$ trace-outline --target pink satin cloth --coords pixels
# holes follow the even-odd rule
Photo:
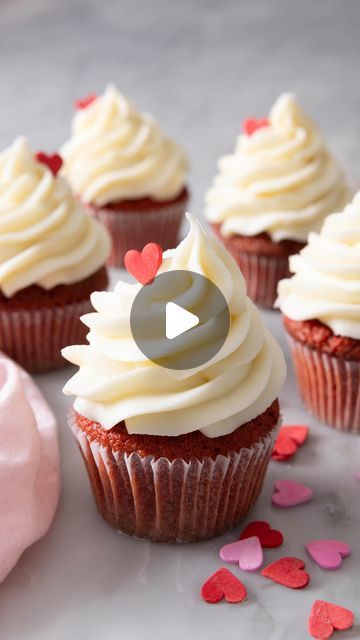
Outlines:
[[[25,549],[44,535],[49,528],[54,516],[58,502],[60,485],[59,472],[59,455],[55,417],[32,379],[13,362],[0,354],[0,582],[2,582],[14,566]]]

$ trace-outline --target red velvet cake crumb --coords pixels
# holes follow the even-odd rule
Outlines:
[[[353,360],[360,361],[360,340],[355,339],[343,336],[335,335],[331,328],[318,320],[296,321],[284,316],[284,325],[289,334],[297,341],[311,348],[319,350],[332,356],[346,360]]]
[[[221,231],[221,224],[211,224],[212,228],[217,236],[225,245],[230,250],[232,248],[246,253],[259,255],[279,257],[287,257],[297,253],[304,247],[304,243],[289,239],[286,239],[276,243],[272,241],[268,233],[264,232],[253,236],[233,235],[229,237],[222,236]]]
[[[139,212],[153,211],[155,209],[167,208],[170,205],[176,204],[189,199],[189,193],[187,188],[184,188],[177,197],[167,200],[155,200],[151,197],[147,197],[136,199],[125,199],[115,202],[111,202],[104,205],[104,208],[109,209],[114,211],[118,210],[122,212],[126,212],[131,213],[132,211]]]
[[[208,438],[199,431],[175,437],[167,436],[155,436],[139,434],[128,434],[124,421],[118,424],[109,430],[103,429],[100,424],[90,420],[76,413],[76,424],[88,437],[90,441],[94,440],[105,447],[109,447],[114,451],[118,451],[129,454],[136,452],[143,458],[149,454],[157,458],[164,457],[171,461],[180,458],[188,462],[192,457],[201,460],[207,457],[215,458],[219,455],[227,456],[231,452],[236,452],[243,448],[248,448],[265,438],[278,424],[280,412],[278,400],[275,400],[267,410],[252,420],[240,427],[230,434],[214,438]]]
[[[101,291],[107,288],[108,282],[108,277],[106,267],[103,267],[87,278],[79,282],[67,285],[65,284],[59,285],[47,291],[38,285],[32,285],[24,289],[19,291],[12,296],[8,298],[0,291],[0,310],[9,310],[51,307],[84,300],[89,298],[90,294],[97,290]]]

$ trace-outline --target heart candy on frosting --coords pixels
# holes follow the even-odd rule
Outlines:
[[[49,155],[43,152],[37,152],[36,155],[36,160],[41,163],[47,166],[52,172],[55,177],[61,168],[63,163],[63,161],[60,155],[56,153],[51,155]]]
[[[141,252],[136,250],[131,250],[126,253],[124,259],[125,266],[128,272],[134,276],[142,285],[150,284],[153,280],[162,262],[162,254],[163,252],[161,246],[155,243],[150,243],[145,246]]]
[[[270,122],[268,118],[263,118],[259,119],[253,118],[249,118],[244,121],[243,125],[243,129],[246,135],[250,136],[256,131],[261,128],[262,128],[266,127],[270,125]]]
[[[96,93],[92,93],[87,96],[83,98],[75,100],[75,108],[78,110],[86,109],[89,105],[93,103],[97,98],[98,97]]]

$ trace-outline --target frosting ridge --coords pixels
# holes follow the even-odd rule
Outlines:
[[[326,218],[320,233],[309,233],[308,245],[297,255],[290,257],[290,271],[295,274],[290,278],[280,281],[278,291],[278,299],[276,304],[287,317],[294,320],[304,320],[317,319],[330,327],[335,334],[357,339],[360,339],[360,191],[341,213],[332,214]]]
[[[68,179],[76,194],[80,195],[83,201],[101,206],[125,199],[137,199],[147,197],[162,201],[177,197],[184,188],[188,166],[186,155],[180,146],[165,136],[158,124],[149,114],[138,112],[132,104],[112,85],[108,85],[104,94],[95,99],[86,109],[81,109],[75,114],[72,125],[72,135],[61,151],[64,161],[63,173]]]
[[[59,284],[69,284],[81,281],[97,271],[106,261],[110,248],[110,241],[106,230],[86,212],[72,194],[69,186],[63,178],[55,177],[49,168],[35,159],[29,148],[25,139],[20,137],[7,149],[0,154],[0,288],[7,297],[11,296],[21,289],[36,284],[48,290]]]
[[[292,94],[283,94],[276,101],[269,114],[269,125],[259,128],[251,135],[239,134],[234,154],[222,157],[218,164],[219,172],[206,196],[206,216],[213,223],[220,223],[222,236],[240,235],[251,236],[267,232],[275,243],[287,238],[305,243],[310,230],[319,230],[325,216],[341,209],[349,199],[349,191],[341,169],[327,148],[322,134],[313,122],[303,111]]]
[[[280,348],[262,324],[260,314],[247,296],[244,279],[234,260],[219,242],[206,236],[199,224],[193,217],[188,215],[190,230],[187,236],[176,249],[165,252],[160,274],[176,269],[189,270],[189,283],[185,290],[172,292],[172,299],[197,305],[206,295],[206,291],[193,286],[191,272],[200,273],[216,284],[222,292],[228,304],[231,319],[229,332],[223,346],[210,362],[191,370],[177,371],[159,366],[146,359],[132,338],[130,326],[130,312],[133,301],[141,286],[118,281],[113,292],[95,293],[90,297],[96,312],[84,316],[82,320],[89,328],[88,345],[68,347],[62,351],[64,356],[80,368],[65,386],[64,393],[77,396],[74,406],[79,413],[109,429],[124,420],[129,433],[175,436],[199,430],[210,438],[230,433],[267,409],[277,396],[285,378],[285,364]],[[198,325],[193,331],[195,348],[201,348],[201,340],[207,339],[207,327]],[[171,357],[171,340],[167,355]]]

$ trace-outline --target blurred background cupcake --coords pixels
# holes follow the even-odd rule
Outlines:
[[[90,217],[82,206],[73,196],[65,179],[56,176],[62,162],[59,155],[49,156],[41,152],[36,158],[24,138],[18,138],[11,146],[0,154],[0,349],[31,372],[38,372],[56,368],[66,364],[61,355],[61,348],[71,341],[84,341],[86,333],[78,317],[90,309],[89,295],[92,291],[106,288],[108,281],[105,263],[110,250],[110,240],[106,231],[98,222]]]
[[[177,371],[171,368],[171,362],[179,357],[177,341],[167,340],[167,368],[159,366],[145,357],[134,341],[130,328],[129,313],[141,285],[118,282],[113,292],[93,293],[91,300],[96,312],[84,317],[83,321],[89,328],[89,345],[69,347],[62,353],[80,369],[65,386],[64,393],[77,396],[70,424],[83,455],[99,511],[112,526],[127,534],[162,542],[193,541],[210,538],[232,527],[244,517],[258,497],[271,454],[273,441],[280,419],[278,395],[285,379],[285,363],[279,346],[263,325],[259,312],[247,296],[245,282],[234,260],[219,242],[206,236],[194,218],[190,217],[190,232],[177,248],[165,252],[159,274],[169,274],[176,269],[189,272],[186,286],[176,293],[172,290],[173,300],[188,310],[210,301],[212,292],[194,283],[194,271],[211,280],[225,296],[230,316],[230,328],[223,345],[211,360],[195,368]],[[205,340],[216,340],[216,318],[213,314],[208,322],[191,329],[192,357],[195,351],[203,353]],[[157,309],[164,296],[164,285],[157,287],[155,278],[153,308]]]
[[[234,154],[221,158],[219,162],[219,172],[206,196],[206,215],[217,235],[236,259],[247,282],[249,296],[262,307],[271,308],[275,300],[278,280],[289,276],[288,257],[303,248],[310,230],[319,230],[325,216],[341,209],[351,197],[341,169],[328,150],[322,135],[316,126],[298,105],[293,94],[283,94],[276,101],[268,118],[247,120],[244,124],[244,132],[239,136]]]
[[[360,191],[343,212],[330,215],[325,221],[320,233],[310,233],[308,245],[299,254],[290,258],[290,268],[294,276],[279,283],[279,297],[277,303],[284,315],[284,322],[289,338],[299,389],[306,405],[318,419],[338,429],[360,433]]]
[[[110,266],[122,266],[125,252],[130,249],[142,249],[145,244],[152,241],[158,243],[165,249],[176,246],[180,226],[188,200],[188,191],[186,185],[188,166],[186,155],[178,144],[166,137],[155,120],[148,114],[139,112],[113,85],[109,85],[103,95],[90,97],[77,103],[77,111],[72,124],[72,135],[61,151],[64,161],[63,172],[78,196],[107,227],[112,237],[113,247],[109,261]]]

